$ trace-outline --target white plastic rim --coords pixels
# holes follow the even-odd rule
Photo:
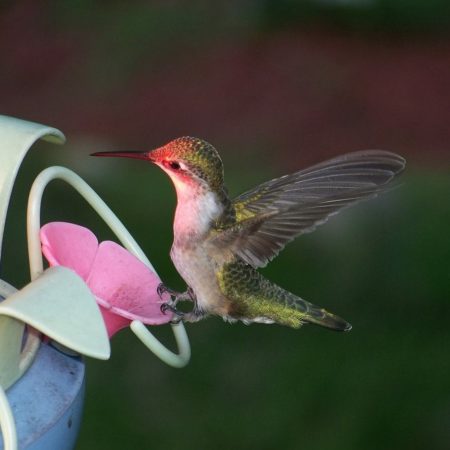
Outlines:
[[[44,170],[36,177],[29,194],[27,214],[27,234],[31,281],[37,278],[43,271],[43,260],[41,251],[40,232],[40,212],[43,193],[46,187],[52,180],[59,179],[64,181],[74,188],[100,216],[104,220],[127,250],[137,257],[156,274],[155,270],[143,251],[122,223],[95,191],[80,177],[72,171],[66,168],[58,166],[53,166]],[[178,354],[174,353],[165,347],[148,329],[141,321],[133,321],[130,326],[131,329],[147,348],[165,363],[173,367],[180,368],[186,366],[189,362],[191,353],[189,339],[182,323],[171,325],[178,348]]]

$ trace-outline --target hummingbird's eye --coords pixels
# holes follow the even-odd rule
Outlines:
[[[172,169],[175,170],[179,170],[181,168],[180,164],[176,161],[170,161],[166,164]]]

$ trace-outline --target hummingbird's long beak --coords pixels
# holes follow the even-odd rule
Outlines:
[[[136,159],[145,160],[153,162],[154,160],[151,154],[153,152],[129,151],[112,151],[110,152],[100,152],[92,153],[91,156],[108,157],[120,157]]]

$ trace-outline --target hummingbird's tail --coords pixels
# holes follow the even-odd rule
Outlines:
[[[274,307],[271,312],[275,322],[293,327],[298,328],[305,323],[311,323],[317,325],[336,331],[350,331],[352,327],[350,323],[338,316],[329,312],[323,308],[319,307],[268,281],[265,278],[261,285],[265,287],[264,292],[269,295],[265,298],[269,299]]]
[[[311,323],[317,325],[336,331],[351,331],[352,325],[340,317],[310,303],[296,296],[295,301],[295,307],[305,314],[302,318],[303,322]]]
[[[271,282],[253,268],[242,261],[236,260],[230,263],[225,264],[217,274],[220,290],[229,303],[227,318],[241,320],[247,323],[255,322],[268,323],[277,323],[299,329],[304,323],[311,323],[337,331],[349,331],[352,327],[347,321],[315,305],[306,301],[290,292]]]

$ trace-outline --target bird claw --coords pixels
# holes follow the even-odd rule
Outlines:
[[[164,293],[168,293],[170,295],[171,299],[161,305],[160,309],[163,314],[165,314],[169,311],[174,314],[174,318],[169,323],[176,324],[183,320],[187,315],[176,308],[177,302],[186,300],[189,301],[196,302],[195,292],[189,287],[185,293],[180,293],[169,288],[162,283],[160,283],[157,288],[157,293],[161,300]]]
[[[169,311],[175,314],[181,314],[171,302],[166,302],[168,303],[163,303],[160,307],[161,312],[165,315],[167,311]]]
[[[175,324],[177,324],[183,319],[184,313],[176,309],[172,302],[168,302],[161,305],[160,309],[163,314],[166,314],[168,310],[169,311],[173,313],[175,317],[170,321],[170,323]]]
[[[196,298],[194,292],[192,288],[188,287],[187,291],[181,293],[177,291],[171,289],[166,286],[162,283],[160,283],[157,288],[157,293],[161,300],[164,293],[168,293],[170,295],[172,303],[175,305],[180,301],[194,301],[195,303]]]
[[[168,293],[171,297],[175,297],[175,298],[181,295],[180,293],[176,291],[171,289],[162,283],[160,283],[157,288],[157,293],[161,300],[163,295],[163,294]]]
[[[162,298],[162,296],[165,291],[164,292],[164,287],[166,287],[162,284],[164,283],[160,283],[157,287],[157,289],[156,290],[158,295],[161,300]]]

